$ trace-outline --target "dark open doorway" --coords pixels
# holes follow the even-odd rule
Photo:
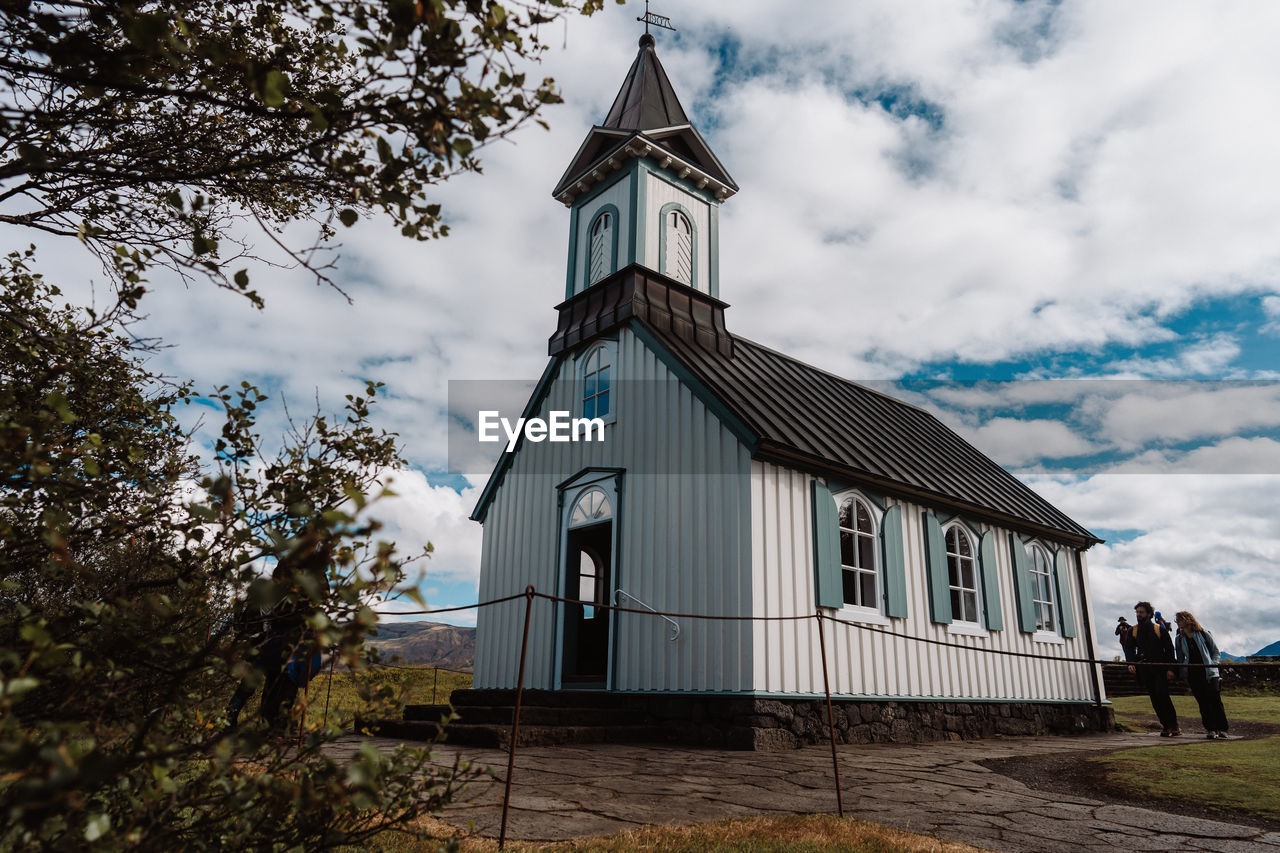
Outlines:
[[[597,606],[608,603],[611,580],[612,522],[606,522],[568,531],[565,566],[567,598],[576,601],[565,605],[562,682],[566,686],[589,687],[606,687],[608,662],[610,611]]]

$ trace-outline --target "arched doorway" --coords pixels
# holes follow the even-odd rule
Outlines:
[[[579,492],[568,510],[564,570],[565,574],[564,597],[572,602],[564,605],[561,679],[563,686],[602,687],[607,685],[610,640],[610,611],[598,605],[611,603],[614,508],[611,495],[598,484]]]

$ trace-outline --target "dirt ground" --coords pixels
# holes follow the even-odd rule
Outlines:
[[[1225,821],[1280,832],[1280,821],[1239,810],[1215,808],[1184,800],[1154,797],[1109,778],[1103,767],[1087,760],[1092,757],[1111,754],[1116,750],[1093,751],[1055,754],[983,761],[982,765],[1037,790],[1098,799],[1110,798],[1119,803],[1205,819]],[[1233,738],[1255,739],[1280,733],[1280,725],[1265,723],[1232,721],[1230,733]],[[1151,745],[1158,746],[1203,739],[1203,732],[1196,726],[1184,729],[1183,737],[1176,739],[1154,738]],[[1131,716],[1136,722],[1154,732],[1160,731],[1160,724],[1154,714]]]

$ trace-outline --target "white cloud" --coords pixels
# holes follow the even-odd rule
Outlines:
[[[413,568],[422,572],[429,583],[475,582],[479,579],[481,527],[468,519],[479,496],[479,488],[469,487],[460,492],[447,486],[432,486],[421,471],[411,469],[393,472],[385,480],[396,496],[381,499],[371,506],[369,514],[386,525],[378,537],[396,542],[398,552],[405,556],[417,555],[430,542],[434,549],[429,558],[415,563]]]
[[[1280,426],[1280,383],[1269,382],[1264,384],[1238,386],[1198,388],[1195,383],[1145,383],[1134,392],[1111,402],[1100,417],[1100,433],[1118,447],[1132,450],[1141,448],[1153,442],[1164,443],[1235,434],[1242,431]]]
[[[1104,372],[1109,376],[1119,379],[1139,379],[1144,378],[1171,379],[1201,376],[1221,377],[1227,373],[1242,350],[1232,335],[1220,334],[1189,344],[1172,358],[1135,358],[1114,362]]]
[[[707,0],[677,14],[678,37],[659,34],[659,53],[686,107],[743,189],[725,205],[721,223],[721,288],[731,330],[853,378],[893,377],[929,361],[979,363],[1163,341],[1177,351],[1165,359],[1133,359],[1115,369],[1151,378],[1231,372],[1240,340],[1221,335],[1186,345],[1165,324],[1175,313],[1224,295],[1279,291],[1280,109],[1272,84],[1280,75],[1280,6],[1153,2],[967,3]],[[404,543],[435,542],[430,571],[464,585],[478,566],[479,527],[465,520],[474,500],[428,483],[420,471],[444,468],[447,379],[533,379],[540,375],[563,287],[568,215],[548,193],[590,126],[604,116],[636,49],[634,13],[612,8],[566,27],[567,45],[533,73],[558,78],[567,102],[547,112],[551,133],[531,128],[484,150],[485,175],[460,178],[432,193],[449,215],[453,234],[442,242],[411,244],[378,219],[345,231],[340,279],[356,305],[292,272],[258,272],[267,310],[204,286],[154,288],[142,305],[152,315],[142,331],[177,345],[156,355],[156,366],[208,388],[254,376],[287,395],[293,411],[332,410],[367,377],[387,381],[389,396],[375,418],[399,433],[415,469],[396,481],[404,496],[384,513]],[[1265,560],[1280,535],[1268,522],[1277,493],[1267,478],[1203,479],[1128,475],[1051,487],[1052,499],[1090,525],[1147,531],[1137,539],[1095,550],[1092,575],[1104,607],[1131,605],[1132,589],[1174,601],[1187,583],[1212,600],[1205,624],[1232,637],[1257,636],[1277,611]],[[1276,426],[1279,399],[1268,389],[1160,390],[1118,385],[1081,399],[1076,434],[1047,422],[965,421],[978,441],[1006,441],[1025,456],[1036,442],[1058,454],[1092,443],[1142,453],[1180,438],[1211,442],[1194,464],[1273,459],[1265,439],[1229,440],[1234,431]],[[970,389],[1029,407],[1076,391],[1053,383],[1019,383],[996,390]],[[866,96],[889,91],[930,104],[942,121],[937,131],[920,115],[892,115]],[[48,242],[39,263],[70,282],[101,274]],[[709,47],[732,36],[738,63],[721,76]],[[1280,323],[1280,295],[1261,301],[1273,332]],[[1232,582],[1213,583],[1225,559]],[[32,238],[9,230],[13,245]],[[277,417],[262,432],[283,429]]]
[[[1083,478],[1032,478],[1033,487],[1083,525],[1097,531],[1140,531],[1134,537],[1095,547],[1088,553],[1095,625],[1106,657],[1111,655],[1110,631],[1118,615],[1132,616],[1133,602],[1147,598],[1168,616],[1178,609],[1190,609],[1228,651],[1246,655],[1280,638],[1280,584],[1276,584],[1280,549],[1280,519],[1271,511],[1280,496],[1280,475],[1234,476],[1107,474]]]
[[[1273,334],[1280,334],[1280,295],[1269,295],[1262,298],[1261,305],[1265,315],[1269,321],[1262,327],[1262,331]]]
[[[1012,418],[993,418],[974,431],[961,430],[961,434],[982,451],[1006,466],[1017,466],[1036,461],[1053,460],[1093,453],[1099,449],[1061,422],[1041,419],[1023,420]]]

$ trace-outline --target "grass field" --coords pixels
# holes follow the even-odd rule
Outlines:
[[[1146,795],[1247,812],[1280,821],[1280,739],[1279,735],[1258,739],[1227,742],[1213,741],[1133,749],[1090,760],[1105,767],[1111,782],[1140,790]],[[1280,695],[1223,695],[1228,721],[1280,724]],[[1134,714],[1152,714],[1149,699],[1145,696],[1114,698],[1117,720],[1135,728],[1142,728]],[[1175,696],[1174,700],[1179,716],[1198,720],[1198,711],[1193,696]],[[1187,730],[1199,732],[1198,722]]]
[[[947,842],[862,821],[825,815],[795,815],[720,821],[689,826],[667,826],[647,827],[613,836],[554,843],[508,842],[506,849],[512,851],[562,853],[981,853],[982,849],[956,842]],[[439,842],[387,837],[381,843],[371,847],[369,853],[426,853],[437,849]],[[497,850],[496,839],[461,839],[461,853],[490,853]],[[452,830],[446,825],[433,822],[426,829],[444,834]]]
[[[1253,721],[1280,724],[1280,695],[1242,695],[1223,693],[1223,700],[1228,720]],[[1149,697],[1143,695],[1111,698],[1117,720],[1131,728],[1140,729],[1145,728],[1133,715],[1153,715]],[[1179,716],[1193,721],[1192,726],[1199,732],[1199,712],[1193,695],[1171,697]]]
[[[328,703],[327,719],[348,728],[355,716],[381,716],[398,713],[398,708],[408,704],[444,704],[453,690],[471,687],[472,675],[425,667],[398,667],[376,669],[362,673],[336,673],[331,680],[327,670],[312,680],[305,694],[307,705],[307,722],[309,726],[320,725],[326,716],[326,699]],[[370,704],[360,695],[382,685],[389,688],[394,699],[387,705]],[[300,691],[299,702],[305,698]]]

